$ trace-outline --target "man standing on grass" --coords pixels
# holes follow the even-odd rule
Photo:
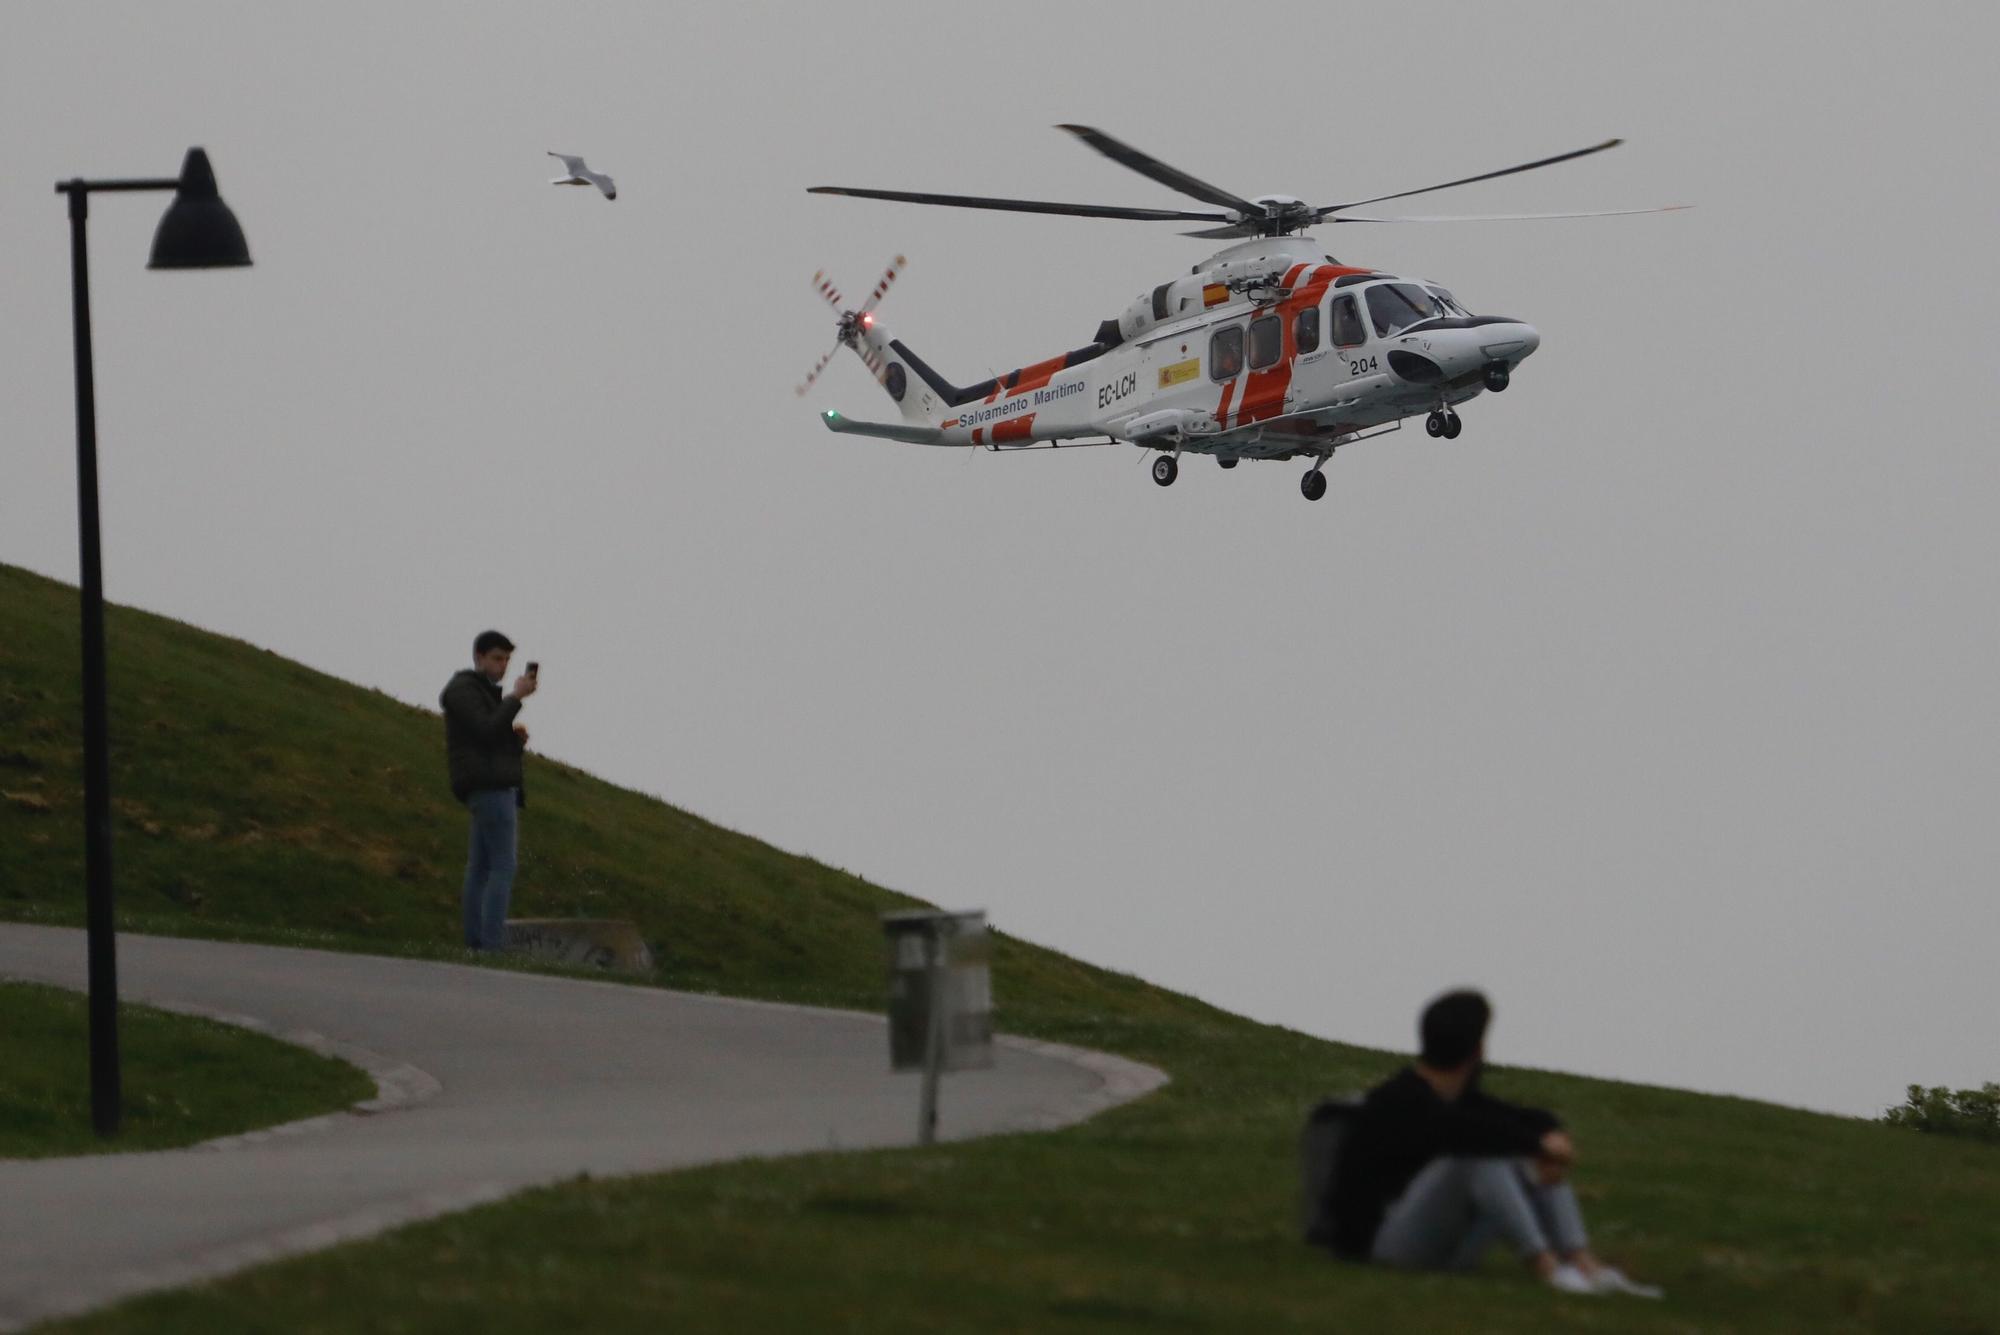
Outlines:
[[[1419,1269],[1470,1270],[1496,1241],[1508,1243],[1541,1280],[1564,1292],[1660,1297],[1659,1290],[1633,1282],[1592,1255],[1569,1173],[1575,1159],[1575,1146],[1554,1114],[1493,1099],[1478,1088],[1491,1009],[1483,994],[1457,990],[1434,1000],[1420,1018],[1421,1053],[1417,1061],[1368,1093],[1350,1123],[1330,1188],[1335,1251],[1349,1258]]]
[[[536,664],[515,681],[512,692],[503,697],[500,687],[515,647],[501,632],[490,630],[478,634],[473,645],[474,667],[457,672],[441,693],[450,779],[454,795],[469,808],[471,820],[470,848],[462,898],[464,944],[473,950],[494,951],[504,947],[507,912],[516,868],[518,809],[522,803],[523,755],[528,734],[515,720],[523,701],[537,690]]]

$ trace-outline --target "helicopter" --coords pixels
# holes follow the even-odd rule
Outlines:
[[[1429,436],[1456,439],[1464,426],[1456,407],[1484,392],[1500,393],[1541,341],[1534,326],[1512,317],[1474,314],[1440,284],[1339,262],[1303,233],[1315,224],[1480,221],[1598,217],[1675,211],[1689,206],[1534,214],[1386,217],[1351,210],[1563,163],[1618,147],[1620,139],[1432,186],[1320,207],[1283,194],[1247,199],[1215,187],[1089,126],[1057,126],[1119,164],[1211,207],[1205,211],[1126,207],[818,185],[807,192],[907,203],[1082,217],[1211,223],[1184,236],[1236,242],[1141,295],[1076,349],[964,387],[947,380],[881,324],[875,309],[906,264],[897,255],[862,304],[851,309],[822,270],[813,286],[838,314],[835,342],[796,391],[804,396],[843,346],[854,351],[899,409],[900,422],[857,421],[831,409],[820,415],[828,430],[911,443],[1004,451],[1127,442],[1152,452],[1151,477],[1162,488],[1175,483],[1182,454],[1206,454],[1227,470],[1246,460],[1309,460],[1300,492],[1314,502],[1328,489],[1323,467],[1339,448],[1394,431],[1421,413]]]

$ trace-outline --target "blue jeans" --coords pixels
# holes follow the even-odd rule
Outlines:
[[[517,862],[518,812],[515,788],[475,791],[465,800],[472,817],[467,871],[462,894],[464,943],[471,949],[500,950],[505,944],[505,925]]]
[[[1567,1182],[1547,1187],[1537,1181],[1531,1161],[1501,1158],[1444,1157],[1429,1162],[1387,1210],[1371,1251],[1375,1261],[1412,1268],[1461,1270],[1475,1268],[1484,1252],[1496,1241],[1504,1241],[1525,1258],[1547,1250],[1563,1256],[1587,1248],[1588,1242],[1576,1197]]]

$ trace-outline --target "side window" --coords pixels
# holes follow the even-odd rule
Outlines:
[[[1320,344],[1320,309],[1315,306],[1299,312],[1295,320],[1294,339],[1298,354],[1303,355],[1316,351]]]
[[[1340,297],[1332,305],[1332,337],[1335,346],[1350,347],[1366,341],[1356,299],[1351,293]]]
[[[1277,363],[1283,356],[1283,331],[1280,317],[1273,315],[1254,319],[1249,326],[1249,350],[1251,370],[1262,370]]]
[[[1244,329],[1239,324],[1216,329],[1210,342],[1210,372],[1212,380],[1223,381],[1234,379],[1243,370],[1244,342]]]

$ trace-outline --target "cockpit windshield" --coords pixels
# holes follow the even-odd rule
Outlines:
[[[1410,283],[1398,282],[1367,287],[1365,296],[1372,323],[1377,337],[1388,337],[1417,322],[1452,313],[1446,304],[1423,287]]]
[[[1449,290],[1435,285],[1426,285],[1426,290],[1447,308],[1447,313],[1457,316],[1471,318],[1473,313],[1459,302]]]

